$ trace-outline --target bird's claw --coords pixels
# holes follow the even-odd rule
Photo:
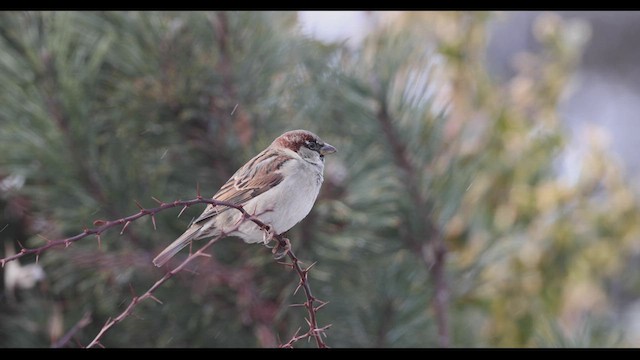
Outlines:
[[[267,225],[263,233],[263,245],[268,248],[272,248],[274,247],[268,244],[273,240],[277,242],[275,238],[276,234],[275,233],[270,225]]]
[[[276,245],[273,247],[272,252],[274,254],[274,258],[275,260],[279,260],[283,258],[290,250],[291,246],[290,242],[288,238],[283,237],[282,239],[285,244],[284,247],[281,243],[281,242],[276,239]]]
[[[279,238],[271,226],[267,225],[268,226],[264,229],[263,242],[264,246],[271,249],[275,259],[277,260],[281,259],[288,253],[291,248],[290,240],[284,237]],[[270,246],[270,242],[273,240],[276,245]]]

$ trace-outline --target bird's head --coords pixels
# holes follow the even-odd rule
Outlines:
[[[306,130],[293,130],[283,134],[274,140],[273,145],[278,147],[285,148],[297,153],[302,158],[305,160],[313,163],[318,161],[323,162],[325,155],[333,153],[337,151],[335,147],[325,142],[315,134]]]

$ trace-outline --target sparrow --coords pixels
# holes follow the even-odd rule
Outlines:
[[[325,142],[312,132],[304,130],[295,130],[286,132],[278,137],[265,149],[242,166],[219,190],[212,199],[237,205],[241,205],[246,212],[255,216],[264,223],[270,226],[270,230],[275,234],[282,234],[304,219],[312,209],[323,182],[324,156],[336,152],[336,148]],[[192,241],[202,238],[236,236],[249,243],[267,242],[266,233],[251,221],[245,221],[240,211],[229,207],[209,204],[200,216],[193,221],[185,232],[153,259],[154,266],[160,267]]]

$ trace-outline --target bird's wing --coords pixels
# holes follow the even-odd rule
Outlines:
[[[226,202],[237,205],[244,205],[250,200],[280,184],[284,178],[281,169],[285,163],[293,158],[285,154],[273,152],[266,149],[251,160],[236,172],[222,187],[213,197],[213,199]],[[214,216],[231,209],[227,207],[215,207],[209,204],[203,212],[192,224],[201,224]]]

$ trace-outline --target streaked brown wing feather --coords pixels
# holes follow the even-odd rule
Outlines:
[[[267,149],[252,159],[235,173],[221,188],[212,198],[238,205],[244,205],[250,200],[276,186],[282,182],[283,176],[280,170],[283,164],[292,158],[286,155],[268,152]],[[229,209],[228,207],[214,208],[214,205],[208,205],[204,212],[192,223],[195,224],[201,223]]]

